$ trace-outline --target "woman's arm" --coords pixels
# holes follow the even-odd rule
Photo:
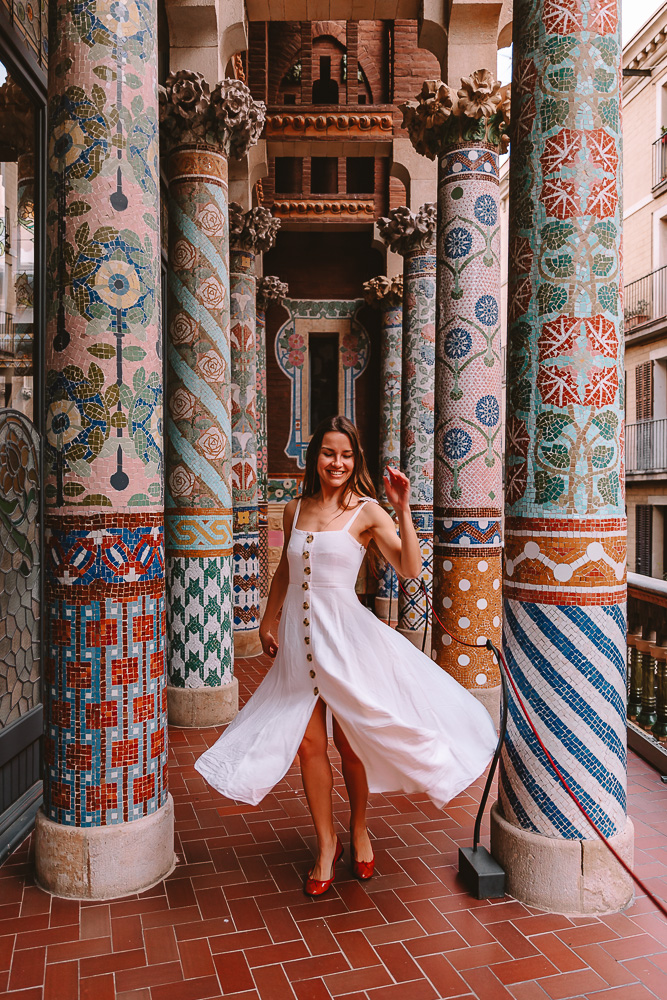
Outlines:
[[[382,508],[375,504],[367,504],[372,520],[367,529],[375,541],[384,557],[389,561],[399,575],[405,578],[415,578],[421,576],[422,566],[422,559],[419,542],[413,524],[409,505],[410,485],[408,478],[398,470],[388,467],[384,479],[385,489],[388,500],[396,512],[400,534],[397,536],[394,522]]]
[[[283,548],[280,560],[272,580],[265,610],[260,626],[259,635],[264,653],[272,657],[276,656],[278,649],[278,642],[274,633],[275,625],[284,602],[289,582],[289,568],[287,558],[287,548],[290,538],[297,501],[289,501],[285,508],[283,518],[284,540]]]

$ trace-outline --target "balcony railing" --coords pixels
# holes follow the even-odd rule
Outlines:
[[[667,180],[667,134],[663,135],[653,143],[653,181],[652,185],[654,189]]]
[[[624,322],[626,334],[631,333],[634,328],[658,320],[667,315],[667,264],[643,277],[624,286]]]
[[[627,729],[629,746],[663,772],[667,774],[667,582],[628,572],[628,684]]]
[[[626,473],[657,472],[667,471],[667,418],[646,420],[626,425]]]

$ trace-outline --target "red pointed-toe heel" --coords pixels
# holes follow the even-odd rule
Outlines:
[[[317,897],[321,896],[328,891],[334,881],[336,865],[344,853],[344,849],[338,837],[335,856],[332,864],[331,877],[327,880],[319,880],[313,879],[310,872],[305,880],[303,890],[305,894],[311,897]]]
[[[361,881],[369,880],[374,874],[375,860],[374,854],[369,862],[357,860],[355,855],[354,848],[351,841],[350,845],[351,859],[351,869],[354,876]]]

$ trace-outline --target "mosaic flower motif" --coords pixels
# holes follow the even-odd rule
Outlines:
[[[136,34],[142,27],[142,23],[138,4],[132,0],[95,0],[95,12],[111,33],[119,34],[125,37],[130,37]]]
[[[99,89],[102,99],[98,104],[80,87],[72,86],[49,104],[49,121],[50,127],[48,153],[50,170],[56,175],[64,176],[71,180],[90,180],[98,176],[112,149],[112,141],[118,119],[118,111],[112,105],[104,112],[105,94]]]
[[[145,0],[97,0],[93,3],[88,0],[73,0],[67,9],[69,17],[82,40],[89,44],[105,44],[116,48],[119,38],[127,41],[136,39],[140,43],[152,40],[154,11],[150,3]],[[143,59],[152,49],[148,45],[138,46]]]
[[[185,312],[178,312],[170,324],[170,333],[171,339],[174,344],[183,344],[192,343],[195,337],[197,330],[197,326],[193,319]]]
[[[177,498],[191,495],[195,485],[195,477],[193,473],[182,464],[173,470],[169,477],[169,487],[172,497]]]
[[[485,395],[478,400],[475,410],[476,416],[480,423],[488,427],[494,426],[498,423],[499,417],[499,405],[495,396],[491,395]]]
[[[208,459],[212,461],[217,461],[224,457],[227,442],[219,427],[213,425],[203,432],[198,439],[198,445],[203,455]]]
[[[172,394],[169,400],[169,409],[174,420],[181,420],[191,418],[194,413],[196,402],[195,396],[184,387],[180,385]]]
[[[470,333],[463,328],[451,328],[446,335],[444,343],[444,352],[447,357],[453,360],[459,360],[463,358],[470,352],[472,345],[472,337]]]
[[[37,487],[35,471],[32,466],[29,442],[23,435],[17,433],[16,429],[10,426],[3,437],[0,447],[0,495],[5,502],[13,498],[23,496],[28,486]]]
[[[485,326],[493,326],[498,322],[499,312],[497,300],[491,295],[487,294],[480,297],[475,304],[475,314],[479,322]]]
[[[217,236],[223,231],[224,221],[222,213],[218,205],[211,201],[199,211],[197,218],[201,229],[207,237],[212,237]]]
[[[47,437],[51,445],[58,451],[62,451],[66,445],[75,439],[82,429],[82,418],[76,403],[71,400],[58,400],[51,403],[48,410],[46,422]]]
[[[291,350],[299,350],[305,348],[305,343],[304,339],[302,335],[296,333],[292,333],[288,338],[288,344]]]
[[[70,119],[55,127],[51,134],[49,146],[49,164],[52,170],[61,171],[75,163],[87,149],[86,136],[82,127],[76,119]]]
[[[225,299],[225,290],[217,275],[212,275],[200,284],[198,291],[198,297],[208,308],[215,309],[219,309],[223,306]]]
[[[103,262],[94,277],[93,285],[100,299],[114,309],[128,309],[137,304],[142,293],[141,284],[135,268],[130,263],[111,259]]]
[[[463,458],[470,452],[472,445],[472,439],[470,434],[462,428],[451,428],[445,432],[443,439],[443,451],[447,458],[458,460]]]
[[[305,352],[301,351],[293,350],[288,353],[287,360],[288,364],[293,367],[298,368],[302,367],[305,361]]]
[[[219,354],[213,350],[209,350],[200,357],[197,367],[199,371],[205,380],[210,383],[219,383],[224,381],[225,377],[225,366]]]
[[[431,391],[424,393],[421,399],[421,405],[426,409],[430,411],[434,411],[435,400],[434,399],[434,393]]]
[[[171,261],[173,266],[178,269],[185,269],[194,267],[197,259],[197,252],[194,246],[186,239],[179,239],[175,244],[172,250],[171,257]]]
[[[492,226],[496,225],[498,217],[497,206],[493,197],[488,194],[479,195],[474,204],[474,214],[478,221],[483,225],[488,226]]]
[[[445,255],[451,259],[463,258],[469,254],[472,247],[472,234],[466,229],[462,227],[455,227],[448,232],[445,239]]]

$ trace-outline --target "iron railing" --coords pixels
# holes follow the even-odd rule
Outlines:
[[[667,180],[667,133],[659,137],[653,144],[653,178],[652,185],[654,189]]]
[[[629,333],[636,327],[661,318],[667,316],[667,264],[643,277],[624,286],[624,318],[625,332]]]
[[[627,728],[629,746],[665,774],[667,773],[667,582],[628,572],[628,679]]]
[[[626,473],[641,472],[667,471],[667,417],[658,419],[650,419],[626,425]]]

